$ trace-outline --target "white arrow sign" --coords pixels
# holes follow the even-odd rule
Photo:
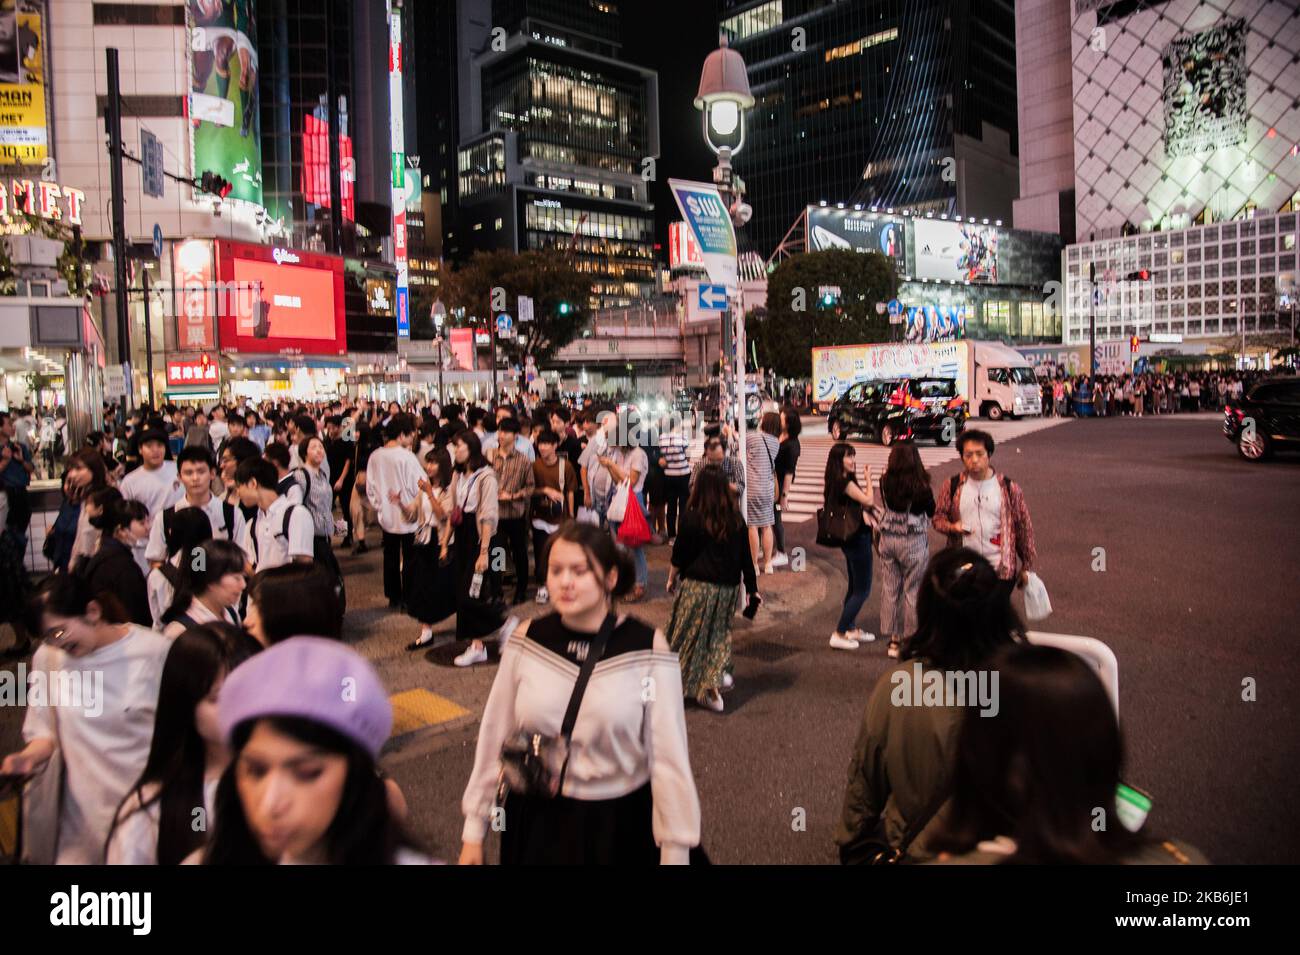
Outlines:
[[[698,301],[700,309],[723,310],[727,307],[727,291],[724,285],[715,285],[701,284],[698,288]]]

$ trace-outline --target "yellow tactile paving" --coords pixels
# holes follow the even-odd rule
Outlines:
[[[422,728],[444,723],[469,713],[469,711],[450,700],[424,689],[413,689],[390,696],[394,719],[391,736],[397,737]]]

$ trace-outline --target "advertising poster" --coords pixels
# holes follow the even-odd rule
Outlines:
[[[809,251],[840,249],[861,252],[878,252],[894,260],[896,267],[901,271],[904,265],[904,224],[900,221],[876,218],[858,212],[818,207],[808,207],[807,233]]]
[[[0,166],[44,165],[49,157],[44,54],[44,4],[35,0],[0,0]]]
[[[814,399],[819,405],[828,406],[857,382],[886,379],[902,376],[929,376],[956,379],[957,394],[968,398],[968,345],[964,342],[921,344],[884,344],[823,347],[812,349],[812,375],[814,383]]]
[[[905,327],[905,341],[913,343],[918,343],[942,341],[954,341],[965,337],[966,323],[971,311],[970,306],[960,305],[931,305],[915,306],[907,308]]]
[[[678,207],[700,250],[704,266],[712,282],[734,290],[738,285],[737,246],[735,233],[729,211],[716,186],[710,184],[670,179],[669,184]]]
[[[998,251],[999,239],[998,231],[995,227],[928,219],[914,219],[913,223],[916,259],[916,274],[919,278],[974,283],[997,283],[999,279]]]
[[[261,205],[263,200],[258,89],[258,63],[255,0],[186,0],[188,28],[191,89],[188,101],[190,123],[193,175],[197,180],[205,170],[217,173],[233,185],[230,197]]]
[[[260,287],[260,308],[251,309],[222,310],[219,317],[221,348],[225,351],[292,355],[299,354],[334,355],[346,353],[343,260],[339,257],[282,248],[223,241],[217,243],[218,278],[221,283],[233,283],[237,288]]]
[[[1163,97],[1165,128],[1165,152],[1170,157],[1188,156],[1245,142],[1247,115],[1245,20],[1238,19],[1224,22],[1197,34],[1175,38],[1163,51]]]
[[[472,328],[451,328],[448,335],[450,351],[453,361],[452,367],[457,367],[463,370],[473,370],[475,366],[475,334]]]
[[[326,209],[331,208],[330,158],[329,129],[328,121],[312,114],[305,114],[304,120],[302,178],[303,200]],[[342,135],[339,142],[339,149],[341,166],[340,187],[343,202],[342,216],[345,221],[355,221],[355,161],[353,155],[353,144],[350,136]]]

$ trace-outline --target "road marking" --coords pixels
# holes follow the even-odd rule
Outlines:
[[[389,700],[393,710],[393,725],[391,737],[398,737],[422,728],[448,722],[461,716],[468,715],[470,711],[450,700],[424,689],[413,689],[392,695]]]

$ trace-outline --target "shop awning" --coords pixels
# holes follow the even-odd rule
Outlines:
[[[255,356],[239,355],[225,355],[221,360],[231,362],[236,369],[275,368],[296,369],[300,368],[317,369],[335,369],[346,370],[352,366],[348,359],[311,356],[294,356],[272,355]]]

